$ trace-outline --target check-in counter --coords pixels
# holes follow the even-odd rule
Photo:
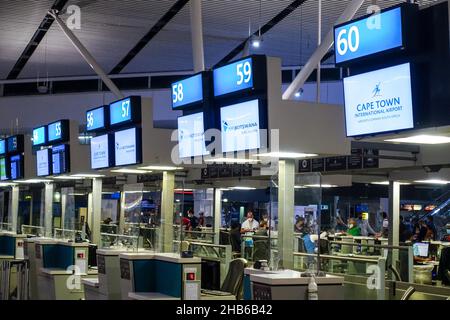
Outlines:
[[[6,231],[2,231],[0,234],[0,259],[12,259],[17,260],[24,259],[24,240],[26,236]]]
[[[136,298],[136,294],[149,293],[159,293],[158,298],[162,295],[183,300],[200,300],[201,276],[201,259],[196,257],[192,258],[181,258],[179,254],[171,253],[139,253],[120,253],[120,260],[121,286],[122,299],[127,300]],[[151,299],[152,295],[147,295],[147,298]],[[141,300],[144,297],[140,296]]]
[[[89,270],[88,263],[89,243],[80,243],[66,242],[55,240],[41,239],[35,242],[36,269],[37,271],[37,291],[39,300],[78,300],[84,298],[84,291],[81,282],[81,278],[96,275],[98,270]]]
[[[252,288],[252,300],[308,300],[308,285],[310,281],[310,277],[302,277],[302,273],[291,270],[282,270],[284,271],[254,274],[250,275],[250,280]],[[318,300],[334,300],[343,299],[344,289],[344,278],[331,275],[327,275],[314,278],[318,288]]]
[[[29,280],[30,300],[39,300],[37,285],[38,273],[37,261],[36,256],[36,242],[41,240],[41,243],[45,243],[45,241],[49,241],[51,243],[55,243],[55,241],[49,238],[37,237],[29,238],[24,239],[24,256],[29,262]]]

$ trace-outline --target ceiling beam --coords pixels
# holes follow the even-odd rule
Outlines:
[[[263,35],[269,31],[289,15],[308,0],[295,0],[283,10],[263,26],[261,28],[261,35]],[[241,52],[243,51],[245,47],[247,42],[254,36],[259,36],[259,29],[253,35],[245,39],[242,43],[237,46],[221,60],[215,65],[218,66],[227,63],[235,57]]]
[[[173,19],[176,15],[190,0],[178,0],[168,11],[164,16],[159,19],[159,20],[150,30],[126,55],[111,71],[110,74],[119,74],[130,62],[169,22]]]
[[[10,72],[7,77],[7,80],[13,80],[17,78],[29,60],[52,25],[55,19],[48,14],[46,15],[40,24],[25,48],[21,55],[18,59]],[[64,8],[68,1],[69,0],[55,0],[55,1],[50,10],[55,10],[60,11]]]

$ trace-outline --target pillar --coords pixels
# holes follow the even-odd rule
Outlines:
[[[392,246],[399,246],[399,234],[400,212],[400,183],[396,181],[389,181],[389,210],[388,214],[389,224],[389,235],[388,244]],[[399,257],[398,250],[390,250],[388,259],[393,267],[397,268],[398,264]]]
[[[190,3],[191,10],[190,14],[191,20],[191,31],[193,54],[194,72],[200,72],[205,70],[204,53],[203,39],[202,20],[202,0],[191,0]]]
[[[291,159],[287,160],[279,160],[279,176],[278,199],[278,250],[280,261],[279,266],[286,268],[293,268],[293,217],[295,197],[295,160]]]
[[[214,210],[213,214],[214,218],[214,232],[215,236],[214,239],[214,243],[218,245],[220,241],[220,230],[221,224],[222,204],[222,190],[219,188],[215,188],[214,191]]]
[[[92,210],[91,215],[92,213],[91,220],[91,234],[92,242],[98,245],[100,244],[100,228],[101,220],[102,198],[102,178],[94,178],[92,182]]]
[[[11,223],[11,231],[17,233],[18,221],[18,216],[19,196],[19,187],[17,186],[12,186],[11,188],[10,205],[10,209],[9,213],[8,222]]]
[[[53,203],[54,185],[50,183],[46,183],[48,184],[45,184],[45,195],[44,216],[44,228],[45,232],[44,233],[46,237],[52,237],[52,229]]]
[[[162,234],[160,238],[160,243],[162,244],[160,248],[162,252],[172,252],[173,248],[173,235],[174,201],[175,172],[169,172],[165,171],[163,174],[162,190],[161,201],[161,226]]]

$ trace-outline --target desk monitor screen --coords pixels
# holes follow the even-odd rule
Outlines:
[[[420,242],[418,243],[414,243],[413,246],[413,250],[414,256],[419,257],[428,257],[429,253],[429,243],[424,243]]]

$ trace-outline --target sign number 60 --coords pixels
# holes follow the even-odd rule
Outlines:
[[[337,48],[339,55],[343,56],[344,55],[350,50],[351,52],[355,52],[358,50],[360,42],[360,37],[359,30],[357,26],[353,26],[349,29],[348,34],[346,38],[347,33],[346,29],[341,30],[338,35],[337,44]]]

